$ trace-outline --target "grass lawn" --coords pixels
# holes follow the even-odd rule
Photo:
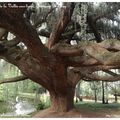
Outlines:
[[[0,114],[3,113],[9,112],[10,108],[8,107],[6,102],[1,101],[0,104]],[[7,107],[6,108],[6,106],[7,106]]]
[[[108,117],[110,118],[112,117],[117,118],[119,117],[120,119],[120,103],[112,103],[106,104],[98,103],[90,102],[86,101],[88,102],[81,102],[75,103],[75,107],[77,108],[69,112],[65,113],[58,113],[60,114],[53,113],[49,113],[48,116],[46,116],[46,112],[43,110],[44,111],[40,110],[41,114],[40,117],[58,117],[58,118],[61,117],[70,117],[75,118],[73,117],[92,118],[104,118]],[[30,118],[34,116],[35,114],[39,112],[40,111],[37,111],[33,113],[28,115],[23,116],[9,117],[2,117],[5,118]]]
[[[94,111],[107,110],[120,110],[120,103],[114,103],[104,104],[100,103],[88,102],[77,102],[79,103],[75,103],[75,107],[81,109],[91,110]]]
[[[111,103],[107,104],[97,103],[89,101],[85,102],[81,102],[75,103],[75,109],[72,110],[68,112],[64,113],[59,113],[58,111],[58,113],[45,110],[41,111],[40,111],[33,117],[39,117],[54,118],[52,117],[57,118],[120,118],[120,103]]]

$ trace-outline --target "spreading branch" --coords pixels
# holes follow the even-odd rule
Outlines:
[[[71,45],[64,43],[59,43],[55,45],[55,46],[51,48],[51,52],[52,52],[61,56],[62,56],[66,57],[68,66],[85,66],[96,65],[100,65],[104,64],[105,65],[114,66],[119,65],[120,59],[120,41],[112,39],[110,40],[106,40],[100,43],[97,43],[89,41],[85,42],[81,42],[77,45]],[[116,52],[117,51],[119,52]]]
[[[85,66],[91,66],[96,65],[94,66],[99,65],[100,65],[100,61],[99,63],[96,59],[89,57],[91,56],[82,55],[84,56],[78,56],[65,58],[67,59],[67,66],[79,67],[82,66],[80,67]]]
[[[117,74],[109,70],[110,69],[118,69],[120,66],[109,66],[99,65],[101,66],[97,66],[83,67],[79,67],[71,68],[70,70],[75,74],[81,77],[78,81],[82,79],[82,80],[89,81],[103,81],[112,82],[119,81],[120,79],[120,75]],[[94,72],[98,71],[102,71],[101,70],[111,75],[112,76],[100,76]],[[73,81],[74,83],[74,80]]]
[[[48,56],[49,55],[51,57],[50,53],[47,51],[45,47],[40,40],[36,31],[29,22],[30,21],[28,21],[22,17],[18,17],[14,16],[12,12],[13,12],[12,8],[9,8],[9,11],[4,9],[0,9],[0,26],[4,28],[13,33],[14,33],[14,35],[21,39],[22,42],[27,46],[28,50],[32,56],[36,58],[41,61],[44,65],[46,65],[49,58],[45,58],[44,56]],[[21,15],[21,12],[20,12],[16,13],[19,15]],[[19,9],[17,10],[18,11],[19,11]],[[20,10],[21,11],[21,8]]]
[[[112,82],[119,81],[120,79],[120,75],[115,74],[117,75],[114,74],[114,76],[112,72],[112,74],[110,72],[108,73],[112,75],[112,76],[100,76],[102,75],[99,76],[98,74],[94,73],[94,69],[92,72],[88,67],[88,69],[82,68],[74,68],[73,71],[78,74],[80,74],[81,77],[82,75],[82,79],[88,81],[103,81]]]
[[[113,76],[117,76],[117,74],[109,70],[102,70],[105,72]]]
[[[61,35],[64,31],[71,19],[72,14],[75,6],[74,3],[69,3],[65,6],[64,6],[62,15],[58,22],[54,27],[51,34],[50,33],[50,38],[48,42],[48,47],[49,49],[54,45],[60,41]]]
[[[7,83],[17,82],[26,80],[27,78],[28,80],[28,77],[21,75],[22,76],[18,76],[13,78],[9,78],[3,79],[1,82],[0,80],[0,84]]]
[[[85,48],[86,49],[86,53],[100,62],[105,65],[116,65],[120,64],[120,52],[111,52],[97,44],[93,44]]]
[[[97,53],[101,56],[100,52],[106,52],[107,55],[107,51],[112,54],[112,52],[110,52],[107,50],[118,51],[120,50],[120,41],[113,39],[110,40],[106,40],[100,43],[96,43],[89,41],[85,42],[81,42],[77,45],[71,45],[63,43],[59,43],[54,46],[51,48],[51,52],[59,54],[63,56],[75,56],[86,55],[82,53],[84,53],[84,52],[88,54],[89,55],[90,55],[90,51],[89,51],[90,49],[94,51],[93,52],[95,51]],[[114,52],[113,54],[115,54]]]
[[[13,40],[3,42],[3,44],[7,47],[11,47],[15,46],[20,43],[20,39],[16,37],[12,39]]]
[[[103,65],[99,65],[97,66],[91,66],[81,67],[77,67],[73,68],[73,71],[77,73],[80,73],[85,74],[83,73],[89,74],[93,74],[91,73],[98,71],[102,71],[100,70],[104,71],[109,74],[113,76],[115,76],[118,75],[109,70],[112,69],[116,69],[120,68],[120,66],[107,66]],[[113,74],[114,74],[115,75],[113,75]]]
[[[116,39],[107,39],[109,40],[105,40],[100,43],[97,44],[104,48],[110,51],[120,51],[120,41]]]
[[[83,50],[82,50],[80,45],[75,45],[73,46],[68,44],[62,43],[64,44],[61,43],[59,43],[57,44],[51,48],[51,52],[59,54],[63,56],[79,56],[83,54]]]
[[[112,76],[99,76],[95,74],[84,74],[88,81],[101,81],[112,82],[119,81],[120,79],[120,75]],[[82,75],[83,75],[83,74],[82,73]]]

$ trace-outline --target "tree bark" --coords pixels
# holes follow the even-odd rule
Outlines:
[[[94,93],[95,97],[94,95],[95,99],[95,102],[97,102],[97,90],[94,90]]]
[[[26,80],[29,78],[23,75],[20,75],[22,76],[18,76],[13,78],[9,78],[3,79],[4,80],[0,81],[0,84],[6,83],[10,83],[15,82]]]
[[[73,88],[68,88],[66,92],[65,93],[65,94],[58,93],[52,92],[50,92],[51,102],[51,109],[52,111],[61,112],[66,112],[74,108],[74,99],[75,87],[71,87]]]
[[[104,86],[104,82],[102,80],[102,103],[105,104],[105,97]]]
[[[115,95],[115,102],[116,104],[118,100],[117,99],[117,93],[115,93],[114,97]]]
[[[108,100],[109,102],[108,97],[108,86],[107,81],[105,85],[106,85],[106,104],[108,104]]]

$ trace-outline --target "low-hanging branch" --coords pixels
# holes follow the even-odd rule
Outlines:
[[[120,64],[120,51],[116,52],[111,52],[104,48],[96,44],[97,45],[94,44],[85,48],[86,49],[86,53],[90,56],[94,58],[98,61],[105,65],[116,65]]]
[[[117,69],[118,67],[119,66],[114,67],[116,66],[109,66],[99,65],[101,66],[97,66],[85,67],[81,67],[71,68],[71,72],[72,70],[75,74],[76,72],[76,76],[78,73],[78,76],[81,76],[81,79],[87,81],[101,81],[112,82],[119,81],[120,79],[120,75],[117,74],[111,71],[108,70],[111,69]],[[109,76],[102,76],[95,73],[93,72],[100,71],[101,70],[104,71],[109,74],[111,75]],[[78,82],[80,80],[79,78]]]
[[[120,67],[120,65],[116,66],[110,66],[102,65],[98,65],[96,66],[91,66],[77,67],[73,68],[73,71],[77,73],[81,73],[85,74],[83,73],[89,74],[90,72],[90,74],[97,71],[103,71],[113,76],[116,76],[117,74],[112,72],[112,71],[109,70],[112,69],[119,69]]]
[[[97,44],[100,45],[102,47],[107,49],[111,51],[119,51],[120,49],[120,41],[116,39],[109,39],[105,40],[100,43]]]
[[[4,43],[6,47],[11,47],[15,46],[20,43],[20,39],[16,37],[11,40],[7,41],[4,42]]]
[[[0,80],[0,84],[7,83],[17,82],[27,80],[29,78],[27,76],[21,75],[22,76],[18,76],[13,78],[6,78],[1,81]]]
[[[68,66],[78,66],[101,65],[103,64],[107,66],[114,66],[119,65],[120,61],[120,41],[115,39],[110,39],[112,40],[106,40],[100,43],[96,43],[91,41],[81,42],[77,45],[71,45],[64,43],[59,42],[59,43],[55,45],[51,48],[51,52],[62,56],[67,57],[68,62]]]
[[[57,52],[55,53],[65,56],[78,56],[82,54],[84,52],[91,56],[90,53],[91,52],[93,52],[90,50],[93,50],[94,53],[94,50],[98,52],[95,53],[99,52],[99,55],[101,55],[100,52],[106,52],[107,55],[108,52],[112,54],[112,53],[107,50],[120,51],[120,41],[115,39],[110,39],[112,40],[104,40],[103,42],[99,43],[95,43],[91,41],[83,42],[81,42],[77,45],[71,45],[64,43],[63,44],[60,42],[51,48],[52,53],[53,52]]]
[[[87,56],[83,55],[85,56],[69,56],[67,59],[67,66],[80,67],[87,66],[91,66],[95,65],[95,66],[100,64],[96,59],[89,57],[91,56]]]
[[[109,70],[102,70],[105,72],[113,76],[117,76],[117,74]]]
[[[59,55],[66,56],[78,56],[79,54],[79,56],[83,54],[83,50],[81,49],[81,45],[74,45],[74,46],[67,44],[64,43],[62,44],[63,43],[59,43],[55,45],[51,48],[51,52],[61,54]]]
[[[96,74],[86,74],[82,73],[82,75],[85,75],[83,76],[87,79],[85,80],[92,81],[101,81],[112,82],[119,81],[120,79],[120,75],[112,76],[100,76]]]

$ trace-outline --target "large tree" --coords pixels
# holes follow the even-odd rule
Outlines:
[[[81,12],[82,3],[63,3],[61,8],[55,3],[43,3],[39,4],[33,3],[1,3],[0,12],[0,58],[5,60],[13,64],[18,67],[21,71],[24,76],[19,76],[13,79],[7,79],[6,83],[7,82],[13,82],[23,80],[27,78],[31,79],[32,81],[36,82],[44,87],[49,91],[51,99],[51,105],[50,110],[56,111],[63,112],[71,110],[74,106],[73,100],[74,96],[75,88],[76,84],[82,79],[88,81],[95,80],[112,81],[116,81],[120,79],[120,75],[115,74],[108,69],[120,69],[120,41],[115,39],[118,39],[118,35],[115,36],[116,32],[114,32],[114,25],[109,26],[108,32],[103,32],[105,27],[108,27],[105,20],[114,20],[114,16],[119,14],[119,3],[105,3],[101,4],[93,9],[94,4],[90,3],[84,3],[84,4],[88,5],[87,19],[86,21],[87,25],[86,32],[86,37],[83,37],[79,34],[84,27],[84,25],[80,24],[78,20],[76,20],[76,16],[84,16],[84,13]],[[95,73],[101,70],[111,75],[109,76],[101,76]],[[46,44],[42,44],[40,36],[43,36],[47,38],[48,42]],[[14,35],[13,39],[8,39],[8,33],[12,33]],[[71,40],[76,40],[77,45],[71,45]],[[106,8],[110,8],[109,11],[106,9],[102,12],[99,12],[102,6],[102,10]],[[39,29],[43,24],[46,29]],[[118,32],[119,28],[118,26],[115,30]],[[106,33],[110,34],[109,35],[109,40],[107,36]],[[45,10],[44,7],[39,7],[42,6],[47,6]],[[88,40],[84,40],[87,36]],[[118,24],[120,19],[117,19]],[[5,84],[5,81],[0,82]],[[29,7],[27,6],[32,5]]]

